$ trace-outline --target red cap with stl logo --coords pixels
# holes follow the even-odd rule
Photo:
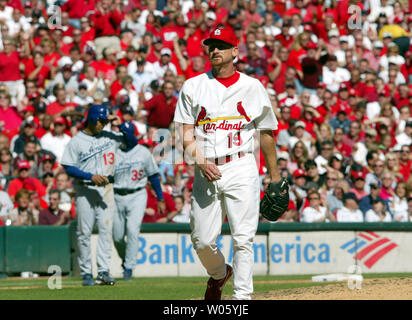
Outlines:
[[[204,44],[207,45],[213,40],[218,40],[223,41],[232,45],[236,47],[238,43],[238,39],[237,38],[231,29],[227,28],[216,28],[216,29],[212,31],[209,37],[209,38],[204,41]]]
[[[26,160],[22,160],[18,162],[17,167],[18,170],[25,169],[29,169],[31,168],[30,163]]]
[[[293,173],[293,177],[297,178],[299,177],[303,177],[301,176],[305,177],[306,175],[305,171],[299,168],[300,169],[296,169]]]

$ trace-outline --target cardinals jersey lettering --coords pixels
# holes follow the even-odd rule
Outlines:
[[[252,152],[254,148],[253,143],[253,137],[256,130],[276,130],[278,123],[272,108],[270,100],[264,87],[258,80],[241,73],[239,78],[232,86],[226,87],[214,78],[211,71],[186,80],[181,90],[176,108],[174,121],[181,123],[195,125],[195,136],[197,144],[207,158],[216,158],[242,152]]]

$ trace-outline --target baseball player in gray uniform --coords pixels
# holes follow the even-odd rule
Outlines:
[[[106,107],[102,105],[92,105],[88,111],[86,122],[86,128],[72,138],[65,149],[62,159],[62,164],[69,176],[74,177],[75,201],[76,212],[78,221],[77,231],[79,254],[78,260],[84,286],[90,286],[95,284],[104,285],[113,285],[115,281],[109,273],[111,253],[113,216],[115,208],[113,186],[115,165],[118,148],[134,147],[137,143],[135,136],[128,136],[128,133],[119,133],[103,130],[104,128],[114,116],[110,116]],[[92,230],[96,222],[98,227],[97,262],[98,275],[95,282],[92,276],[91,241]]]
[[[153,156],[147,148],[141,145],[137,145],[123,151],[121,150],[116,154],[117,158],[115,166],[114,185],[114,193],[116,209],[113,226],[113,237],[116,249],[123,261],[122,265],[124,270],[124,280],[130,280],[132,277],[132,273],[137,263],[138,243],[139,234],[147,203],[147,192],[145,188],[148,180],[148,178],[156,192],[157,198],[159,199],[160,207],[164,205],[163,195],[160,182],[158,167]],[[125,122],[119,128],[130,135],[134,135],[135,131],[134,125],[130,122]],[[125,242],[125,234],[128,238]]]

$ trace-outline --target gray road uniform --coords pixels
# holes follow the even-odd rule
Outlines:
[[[115,167],[114,188],[116,211],[114,218],[113,231],[113,237],[117,251],[123,262],[123,267],[127,269],[134,269],[137,263],[138,243],[138,239],[142,222],[147,204],[147,192],[145,188],[147,183],[148,177],[158,174],[158,167],[152,155],[148,149],[142,145],[138,145],[129,151],[125,152],[120,149],[116,155],[117,159]],[[127,237],[127,243],[125,240],[125,234]]]
[[[97,272],[108,272],[110,268],[112,237],[112,225],[115,208],[113,188],[113,184],[110,183],[104,186],[96,186],[89,180],[75,179],[74,185],[75,195],[75,205],[78,222],[77,230],[79,253],[78,260],[81,272],[81,275],[92,274],[91,243],[91,235],[95,223],[97,223],[99,233],[98,237],[97,252]],[[69,141],[62,158],[62,165],[75,167],[85,172],[91,173],[93,175],[97,174],[110,177],[114,176],[116,158],[119,148],[124,142],[123,134],[110,131],[102,131],[100,134],[92,136],[81,131]]]

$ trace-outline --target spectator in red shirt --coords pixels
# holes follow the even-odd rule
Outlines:
[[[38,87],[43,88],[44,88],[44,86],[45,80],[50,78],[50,67],[46,64],[45,63],[44,59],[44,55],[43,53],[38,51],[39,52],[34,52],[33,57],[33,58],[29,60],[25,67],[25,75],[26,79],[31,80],[35,80]]]
[[[163,209],[159,206],[159,202],[157,198],[154,190],[149,182],[146,188],[148,196],[147,202],[147,206],[144,217],[142,223],[162,223],[169,222],[178,212],[175,205],[174,201],[171,195],[163,191],[163,193],[165,208]]]
[[[404,105],[408,105],[409,103],[409,88],[407,83],[403,83],[398,86],[395,93],[393,97],[393,100],[394,104],[399,111],[400,111],[400,108]]]
[[[74,28],[73,26],[69,24],[70,17],[69,16],[68,12],[63,11],[61,14],[61,24],[59,27],[59,28],[62,32],[62,36],[72,36],[72,35]]]
[[[307,56],[307,47],[311,40],[310,36],[310,32],[305,31],[301,33],[300,33],[296,36],[292,45],[291,45],[289,57],[289,63],[290,65],[295,67],[298,73],[300,78],[303,78],[301,62],[303,58]]]
[[[349,190],[349,192],[353,192],[358,200],[358,201],[362,198],[368,195],[364,188],[365,184],[366,172],[365,170],[359,171],[352,171],[351,169],[351,174],[353,186],[354,187]]]
[[[40,211],[39,216],[39,225],[45,225],[54,226],[65,225],[69,224],[71,220],[70,215],[70,211],[64,211],[59,209],[60,199],[60,193],[57,189],[52,189],[49,193],[49,205],[47,209]]]
[[[207,72],[205,65],[205,61],[203,57],[201,56],[196,56],[191,59],[191,62],[188,66],[184,73],[186,79],[190,79],[191,78],[201,74]]]
[[[173,82],[165,81],[162,86],[161,93],[156,95],[151,99],[145,102],[144,103],[144,107],[148,112],[148,125],[161,129],[168,129],[173,119],[177,101],[177,98],[173,94],[175,88]],[[164,135],[167,136],[167,134]]]
[[[114,80],[110,87],[111,98],[113,103],[115,103],[115,101],[117,94],[123,87],[121,83],[121,79],[123,79],[127,74],[127,67],[119,64],[119,65],[116,66],[115,70],[116,74],[115,81]]]
[[[10,181],[7,191],[13,202],[17,191],[23,188],[24,184],[28,183],[30,184],[34,184],[36,189],[42,198],[45,194],[45,188],[39,179],[34,177],[30,177],[31,172],[31,168],[30,164],[27,160],[23,160],[18,162],[17,168],[18,172],[18,177]]]
[[[261,56],[258,52],[258,48],[256,44],[257,43],[247,43],[247,64],[252,67],[255,68],[255,72],[260,76],[267,74],[267,60]]]
[[[38,92],[37,80],[27,80],[25,81],[26,93],[24,98],[22,101],[22,105],[26,106],[28,105],[32,105],[34,106],[40,99],[40,95]]]
[[[66,92],[64,88],[59,87],[55,92],[56,100],[55,102],[49,104],[46,109],[46,113],[53,116],[55,118],[70,112],[75,111],[75,104],[70,102],[66,102]]]
[[[319,60],[322,48],[314,43],[310,41],[307,46],[307,56],[303,57],[301,64],[303,73],[302,84],[305,89],[309,89],[310,93],[315,93],[318,83],[321,78],[322,74],[322,67],[318,60]]]
[[[161,37],[155,37],[157,36],[153,37],[147,37],[151,39],[152,42],[151,42],[149,51],[147,52],[146,61],[153,63],[160,60],[161,54],[162,53],[160,53],[163,47],[163,42]]]
[[[282,46],[279,50],[277,55],[272,56],[273,58],[273,62],[269,63],[268,68],[268,75],[270,80],[273,81],[273,87],[275,91],[279,94],[285,91],[284,83],[286,75],[286,71],[288,67],[289,50]]]
[[[193,6],[186,14],[188,21],[195,21],[197,25],[199,25],[204,21],[205,15],[205,7],[202,6],[202,0],[194,0],[193,2]]]
[[[45,114],[41,120],[40,123],[40,125],[36,130],[34,134],[38,139],[40,139],[48,132],[50,132],[52,123],[53,123],[53,116],[49,115],[50,114]]]
[[[162,20],[163,25],[161,29],[161,36],[163,40],[163,45],[168,48],[173,49],[173,40],[175,37],[182,38],[184,37],[184,26],[183,29],[179,26],[178,25],[178,21],[180,21],[179,14],[181,13],[177,13],[177,14],[173,16],[173,20],[168,17],[163,17]]]
[[[249,2],[247,2],[247,10],[245,10],[244,14],[244,18],[242,23],[242,27],[246,30],[252,22],[257,23],[257,24],[262,25],[263,21],[263,17],[257,12],[257,5],[256,0],[249,0]]]
[[[338,128],[335,128],[334,133],[333,140],[335,148],[344,156],[346,157],[350,157],[352,151],[352,147],[343,142],[343,139],[345,135],[344,130],[344,129],[340,127],[336,127]]]
[[[203,50],[202,49],[201,42],[203,38],[203,34],[201,30],[197,27],[197,25],[195,21],[189,21],[186,27],[185,31],[184,40],[186,40],[187,46],[187,53],[189,57],[191,57],[202,54]]]
[[[186,79],[188,79],[206,72],[205,63],[204,57],[200,55],[196,55],[192,57],[185,56],[182,50],[180,44],[182,39],[175,38],[174,43],[174,51],[177,62],[176,64],[172,58],[172,62],[176,65],[179,75],[184,75]]]
[[[410,151],[410,146],[404,145],[401,148],[399,156],[399,172],[403,175],[404,179],[403,181],[407,182],[409,180],[411,173],[412,163],[412,159]]]
[[[3,133],[7,135],[11,138],[13,136],[17,133],[22,122],[22,119],[17,109],[9,105],[11,97],[9,93],[5,90],[0,90],[0,127]]]
[[[277,133],[282,130],[288,130],[290,127],[290,117],[291,111],[289,106],[283,105],[282,105],[280,109],[280,116],[278,116],[278,128],[279,129],[275,130],[276,135],[274,136],[277,136]]]
[[[40,163],[38,167],[37,173],[37,177],[41,177],[42,179],[46,172],[52,172],[52,173],[58,170],[59,166],[60,165],[56,162],[56,158],[52,152],[48,152],[50,153],[45,153],[40,159]],[[49,151],[44,151],[47,152]]]
[[[103,59],[94,62],[90,64],[91,66],[95,68],[96,72],[96,74],[99,74],[99,72],[103,72],[105,76],[104,76],[106,80],[110,80],[109,81],[113,79],[115,75],[115,69],[117,64],[117,60],[116,53],[115,49],[111,47],[108,47],[103,49],[102,53],[103,57]]]
[[[364,140],[361,133],[362,129],[360,121],[356,120],[355,120],[351,122],[349,129],[349,134],[345,135],[342,141],[344,143],[350,147],[353,148],[354,145],[358,142],[360,142]]]
[[[209,10],[213,11],[216,15],[216,24],[226,23],[225,22],[226,20],[229,12],[222,4],[223,1],[218,1],[212,0],[208,2],[209,6]]]
[[[120,26],[122,19],[122,15],[117,1],[109,0],[99,0],[96,4],[96,9],[95,13],[91,17],[92,25],[95,30],[96,34],[95,44],[96,48],[96,55],[99,60],[102,58],[102,53],[103,49],[109,47],[113,49],[118,53],[121,49],[120,44],[120,40],[118,36],[120,31]]]
[[[152,33],[150,34],[153,36],[155,36],[161,38],[160,36],[161,28],[161,19],[162,17],[158,15],[156,15],[152,12],[148,12],[145,26],[146,32]],[[156,1],[152,1],[150,2],[154,2]]]
[[[56,45],[52,39],[48,38],[44,38],[41,42],[41,48],[43,49],[44,59],[45,64],[50,68],[51,72],[51,77],[54,78],[58,68],[58,62],[61,58],[60,54],[55,51]]]
[[[175,37],[173,41],[172,55],[171,58],[170,62],[173,64],[176,69],[176,75],[183,75],[184,73],[183,69],[187,68],[187,65],[189,61],[189,56],[188,56],[186,48],[187,48],[187,44],[186,40],[176,37]]]
[[[67,56],[71,55],[73,48],[78,48],[78,49],[81,53],[82,43],[82,34],[81,30],[75,29],[74,28],[72,35],[71,34],[72,42],[68,43],[65,43],[63,42],[60,49],[61,51],[63,56]],[[72,60],[73,64],[75,63]]]
[[[138,53],[136,49],[133,45],[131,45],[126,48],[126,49],[122,51],[123,57],[118,61],[118,65],[123,65],[127,67],[133,61],[135,61],[138,56]],[[126,32],[127,35],[130,32]]]
[[[28,45],[28,41],[27,37],[24,38],[25,40],[23,47],[24,50],[19,53],[16,49],[16,44],[14,39],[7,36],[2,39],[4,50],[0,52],[0,82],[5,84],[9,90],[12,104],[17,105],[22,100],[24,96],[25,90],[24,84],[20,72],[20,63],[22,58],[29,56],[30,52]]]
[[[61,7],[62,11],[68,13],[70,20],[69,18],[69,23],[74,27],[78,29],[80,29],[81,26],[80,21],[82,17],[87,17],[89,13],[93,11],[95,8],[95,0],[67,0]]]
[[[275,39],[280,40],[282,45],[282,47],[289,49],[292,44],[293,44],[294,40],[294,36],[289,33],[289,32],[291,25],[289,21],[283,21],[281,28],[281,32],[279,35],[275,36]]]
[[[82,17],[80,20],[81,30],[82,34],[81,37],[81,41],[80,48],[82,51],[83,53],[84,48],[88,42],[93,42],[95,38],[95,29],[90,26],[90,23],[88,17]]]

